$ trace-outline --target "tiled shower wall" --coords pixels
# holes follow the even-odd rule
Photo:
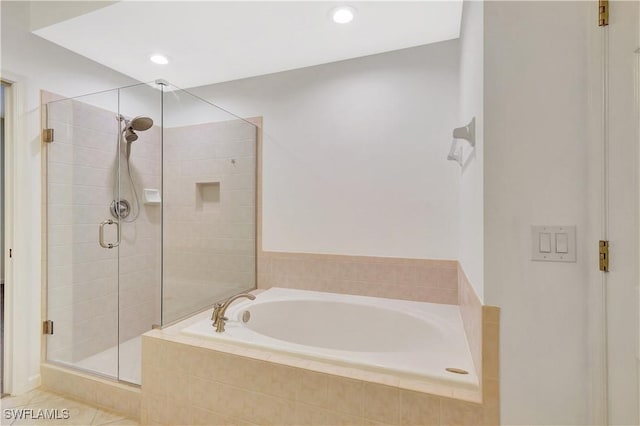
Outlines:
[[[219,300],[255,286],[255,248],[256,128],[240,119],[222,122],[167,128],[164,134],[164,286],[163,292],[164,312],[163,322],[169,322],[190,314]]]
[[[140,218],[134,223],[122,223],[122,241],[120,247],[112,250],[101,248],[98,242],[99,223],[110,218],[109,205],[114,197],[118,125],[115,113],[76,100],[51,103],[48,108],[48,126],[55,129],[55,141],[47,145],[48,169],[48,247],[47,260],[49,264],[47,318],[55,322],[55,334],[47,339],[48,359],[73,363],[118,344],[118,278],[120,302],[120,341],[124,341],[149,329],[159,316],[160,206],[141,206]],[[160,129],[155,127],[139,135],[140,139],[133,144],[131,159],[132,172],[140,195],[142,188],[160,188]],[[109,240],[115,239],[114,227],[106,233]],[[114,367],[105,365],[105,372],[111,373]],[[130,195],[123,196],[131,201]]]

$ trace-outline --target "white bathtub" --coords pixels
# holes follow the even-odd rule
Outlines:
[[[180,331],[188,335],[263,348],[309,358],[338,363],[375,371],[389,373],[473,389],[479,387],[458,307],[454,305],[448,305],[278,288],[272,288],[257,295],[256,300],[241,299],[228,308],[225,333],[216,333],[208,319],[197,322]],[[469,374],[449,373],[446,368],[465,369]],[[242,318],[244,311],[250,311],[250,320],[244,324]]]

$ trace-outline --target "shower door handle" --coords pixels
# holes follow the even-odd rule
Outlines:
[[[115,221],[111,219],[109,219],[100,223],[99,228],[99,243],[101,247],[109,249],[119,246],[120,242],[120,235],[119,222]],[[117,234],[117,241],[114,243],[104,243],[104,225],[111,225],[115,224],[117,228],[116,230]]]

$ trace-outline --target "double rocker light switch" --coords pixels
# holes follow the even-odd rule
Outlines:
[[[576,230],[575,226],[532,226],[532,260],[539,261],[572,262],[576,262]]]
[[[568,239],[568,233],[564,233],[560,232],[562,233],[556,233],[555,236],[556,249],[556,253],[567,253],[569,252]]]
[[[551,251],[551,234],[547,232],[543,232],[539,234],[539,252],[544,253],[550,253]]]

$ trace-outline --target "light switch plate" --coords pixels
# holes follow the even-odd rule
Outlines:
[[[531,226],[531,259],[535,261],[566,262],[576,262],[576,226]],[[543,234],[550,234],[550,240],[551,250],[547,252],[542,251],[541,243]],[[560,234],[560,251],[557,245],[558,234]],[[566,249],[566,252],[558,252]],[[565,242],[564,238],[566,238],[566,248]]]

